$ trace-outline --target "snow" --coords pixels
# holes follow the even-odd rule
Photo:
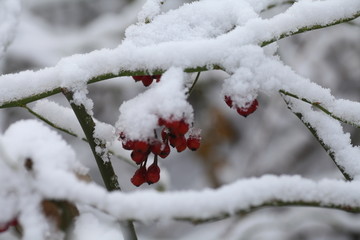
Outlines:
[[[31,108],[34,112],[43,117],[49,121],[62,128],[76,135],[80,138],[85,138],[84,133],[73,111],[69,108],[61,106],[55,102],[47,100],[48,99],[44,99],[36,102],[36,104]]]
[[[162,5],[164,1],[162,0],[147,0],[144,4],[141,11],[138,14],[138,22],[141,23],[145,23],[149,22],[156,16],[160,14],[161,10],[161,5]]]
[[[164,42],[175,41],[190,41],[213,38],[230,31],[234,26],[243,24],[250,19],[258,16],[245,1],[238,1],[226,0],[224,1],[206,1],[194,2],[190,4],[184,4],[181,8],[171,11],[166,14],[160,15],[152,20],[151,24],[139,24],[131,26],[126,30],[126,37],[125,42],[129,41],[137,46],[143,46],[157,44]]]
[[[66,190],[61,191],[55,196],[47,189],[38,188],[46,195],[58,198],[66,197],[74,201],[93,206],[109,214],[119,220],[133,219],[146,222],[162,219],[183,219],[206,220],[228,214],[233,215],[240,211],[246,211],[252,208],[268,204],[282,203],[291,205],[300,202],[307,204],[318,204],[325,207],[355,207],[359,206],[359,195],[356,190],[359,186],[359,181],[348,182],[325,179],[318,182],[297,176],[278,176],[266,175],[259,178],[253,178],[241,180],[217,189],[205,189],[200,191],[158,192],[151,190],[147,190],[139,192],[127,193],[115,192],[107,193],[100,188],[92,184],[77,186],[81,183],[72,183],[68,182],[71,187]],[[72,188],[81,192],[70,190]],[[64,188],[63,184],[58,188]],[[52,184],[51,180],[48,184]]]
[[[44,239],[45,232],[49,232],[51,228],[40,211],[40,203],[43,198],[42,194],[36,191],[38,178],[46,180],[42,184],[44,188],[53,191],[57,189],[52,185],[48,184],[47,179],[55,177],[57,172],[63,173],[65,178],[70,176],[75,179],[74,173],[84,174],[88,171],[80,163],[76,161],[75,154],[71,147],[55,132],[46,127],[40,122],[33,120],[24,120],[13,124],[0,138],[2,147],[0,164],[2,169],[1,173],[1,211],[0,222],[7,222],[17,217],[24,228],[24,235],[23,239]],[[56,178],[56,182],[61,182],[63,178]]]
[[[78,217],[75,224],[74,232],[70,239],[75,240],[81,240],[85,238],[90,240],[105,239],[114,240],[119,239],[119,240],[123,239],[122,233],[118,229],[118,223],[111,222],[107,219],[103,217],[100,220],[98,216],[94,216],[93,214],[85,212]],[[104,222],[108,223],[105,226]]]

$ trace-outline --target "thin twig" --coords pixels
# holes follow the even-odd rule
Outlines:
[[[194,81],[192,85],[189,89],[187,96],[188,94],[188,96],[191,95],[192,92],[198,80],[201,73],[202,72],[198,72]]]
[[[88,142],[89,141],[85,138],[82,138],[80,137],[75,133],[71,131],[56,124],[50,120],[38,113],[33,110],[27,106],[21,106],[26,109],[33,115],[40,120],[44,122],[50,126],[58,130],[68,134],[72,136],[76,137],[86,142]],[[109,149],[110,150],[108,150],[111,155],[117,157],[117,158],[122,160],[130,165],[134,167],[137,167],[137,165],[131,160],[123,156],[117,154],[113,151]]]
[[[52,127],[68,134],[75,137],[79,137],[78,135],[74,133],[67,129],[61,127],[52,122],[48,119],[32,110],[32,109],[25,105],[23,106],[22,107],[28,111],[37,118],[42,121],[46,123]],[[87,141],[87,139],[85,138],[81,138],[85,141]]]

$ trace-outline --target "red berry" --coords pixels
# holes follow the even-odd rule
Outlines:
[[[233,102],[230,96],[225,96],[224,99],[225,102],[231,109],[233,105]]]
[[[146,166],[141,166],[134,174],[132,178],[131,177],[131,181],[135,186],[139,187],[139,186],[147,181],[147,171],[145,167]]]
[[[137,140],[133,142],[133,145],[132,149],[136,151],[138,151],[144,153],[148,152],[150,147],[148,143],[144,141],[141,141]]]
[[[19,224],[17,218],[13,219],[9,224],[11,226],[15,226]]]
[[[151,85],[152,81],[153,83],[153,78],[150,76],[143,76],[142,81],[143,85],[146,87],[150,85]]]
[[[152,184],[158,182],[160,178],[160,169],[156,163],[152,163],[154,164],[150,165],[146,173],[146,177],[147,181],[148,184]]]
[[[181,135],[185,135],[188,132],[189,128],[189,124],[187,123],[183,120],[182,119],[179,123],[178,128],[176,130],[177,133]]]
[[[187,146],[187,142],[185,137],[183,137],[182,139],[181,137],[181,142],[180,144],[176,146],[177,151],[180,152],[184,151],[185,150]]]
[[[4,224],[6,225],[1,225],[0,228],[0,233],[7,231],[10,226],[10,224],[8,223]]]
[[[153,79],[157,80],[155,81],[158,82],[159,82],[161,78],[161,75],[153,75],[153,77],[152,75]]]
[[[200,146],[200,137],[196,137],[190,136],[187,140],[187,146],[190,150],[194,151],[198,149]]]
[[[158,125],[160,126],[164,126],[167,121],[165,119],[161,118],[159,118],[158,121]]]
[[[142,80],[144,76],[132,76],[133,79],[137,82],[138,81],[142,81]]]
[[[258,106],[258,102],[256,98],[255,100],[250,103],[249,106],[245,107],[246,108],[241,108],[237,107],[236,109],[239,115],[246,117],[252,113],[256,110]]]
[[[158,82],[160,79],[161,75],[156,75],[152,76],[148,75],[143,75],[141,76],[132,76],[132,78],[136,81],[134,82],[142,81],[143,85],[147,87],[148,86],[152,84],[150,83],[152,83],[154,79]]]
[[[186,149],[187,144],[186,143],[186,139],[184,135],[180,135],[178,136],[171,136],[169,140],[171,145],[171,146],[176,148],[178,152],[181,152]]]
[[[9,228],[9,227],[18,225],[18,223],[17,218],[14,218],[14,219],[10,221],[3,225],[0,225],[0,233],[7,231]]]
[[[167,135],[169,136],[169,140],[170,144],[172,147],[177,147],[175,146],[181,145],[182,141],[182,139],[181,138],[185,136],[179,136],[172,134]]]
[[[123,141],[122,145],[125,150],[132,150],[134,146],[134,141],[130,140],[128,140],[124,142]]]
[[[168,134],[169,134],[166,128],[163,128],[161,132],[161,136],[163,141],[166,141],[168,138]]]
[[[119,137],[121,140],[125,140],[126,136],[124,132],[120,132]]]
[[[167,121],[165,124],[166,127],[168,128],[170,132],[175,134],[177,133],[177,129],[178,129],[180,125],[180,121]]]
[[[163,143],[160,141],[156,139],[156,141],[155,139],[153,143],[152,141],[151,148],[151,152],[156,155],[159,155],[161,153],[162,149],[162,147]]]
[[[146,160],[148,156],[148,153],[141,152],[139,151],[135,151],[135,150],[131,152],[131,157],[134,162],[139,165],[140,164]]]
[[[158,140],[156,140],[152,143],[151,148],[151,152],[156,155],[160,156],[161,158],[165,158],[169,155],[170,151],[170,148],[167,142],[162,142]]]
[[[170,147],[168,143],[165,143],[163,148],[160,153],[159,156],[164,159],[165,158],[169,155],[171,150],[170,151]]]

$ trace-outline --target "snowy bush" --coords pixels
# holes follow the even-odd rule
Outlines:
[[[107,16],[89,26],[81,41],[96,48],[105,46],[111,37],[105,37],[126,28],[124,40],[117,39],[117,47],[62,58],[53,66],[49,66],[79,42],[78,38],[53,38],[33,26],[41,25],[28,11],[25,17],[35,25],[21,25],[20,0],[1,0],[0,5],[0,58],[6,63],[19,56],[36,63],[40,70],[27,70],[0,75],[0,107],[5,110],[1,119],[12,123],[0,136],[0,231],[0,239],[138,239],[179,239],[293,239],[302,237],[301,232],[308,227],[300,222],[305,219],[320,229],[334,225],[346,232],[359,235],[358,225],[360,218],[327,210],[318,214],[315,208],[303,211],[288,212],[288,218],[294,220],[292,228],[285,216],[275,219],[278,213],[273,210],[257,215],[256,210],[268,207],[303,206],[337,209],[358,214],[360,207],[359,179],[360,175],[360,148],[354,144],[355,139],[343,130],[344,125],[360,127],[360,103],[334,97],[330,91],[304,75],[317,76],[310,71],[322,70],[325,77],[336,76],[324,64],[307,71],[310,66],[302,62],[319,64],[332,42],[353,39],[358,49],[360,0],[302,0],[296,1],[274,0],[205,0],[184,4],[169,3],[161,0],[129,1],[126,10],[138,16],[136,22],[128,27],[125,18]],[[284,170],[287,163],[281,159],[297,152],[303,156],[307,149],[299,150],[307,135],[302,135],[306,127],[318,142],[317,150],[323,148],[341,175],[316,167],[318,155],[310,156],[311,166],[317,173]],[[332,29],[346,24],[354,33],[348,38],[324,31],[321,36],[319,45],[305,44],[304,52],[308,51],[315,59],[297,53],[293,42],[280,42],[293,35],[316,42],[309,33],[319,29]],[[160,229],[172,224],[173,220],[204,224],[192,228],[192,232],[161,236],[161,230],[146,231],[145,225],[159,224]],[[179,166],[186,163],[187,159],[203,159],[210,184],[206,184],[204,178],[195,178],[196,160],[186,169]],[[36,118],[16,121],[7,116],[6,109],[23,108]],[[81,142],[90,148],[101,178],[97,180],[97,173],[91,178],[94,165],[89,161],[83,161]],[[281,110],[268,110],[277,98],[283,99],[283,105],[275,106],[294,114],[305,127],[295,131],[297,123]],[[194,186],[171,188],[171,165],[177,165],[176,174],[179,181],[188,181]],[[234,132],[241,132],[244,141],[233,148],[223,143],[236,137]],[[42,43],[31,43],[32,38],[20,28],[39,34]],[[281,133],[270,138],[264,129],[275,125]],[[114,116],[112,124],[107,123],[98,111]],[[358,55],[349,55],[349,63],[360,63]],[[360,75],[355,64],[351,78],[358,80]],[[115,91],[114,97],[108,99],[105,91]],[[64,53],[57,52],[56,44],[63,45]],[[271,227],[255,232],[262,224]],[[43,49],[53,49],[47,58]],[[96,36],[99,42],[90,44],[90,40]],[[91,90],[92,85],[108,87]],[[67,135],[76,136],[76,140],[68,138]],[[17,26],[21,30],[15,38]]]

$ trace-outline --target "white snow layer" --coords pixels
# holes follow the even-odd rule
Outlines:
[[[58,191],[55,185],[49,184],[48,180],[51,178],[56,182],[61,185],[64,179],[72,178],[76,182],[75,172],[83,174],[88,171],[75,159],[75,153],[69,145],[55,132],[46,127],[40,122],[33,120],[27,120],[25,121],[20,121],[10,126],[8,130],[0,138],[0,166],[1,170],[0,179],[0,223],[5,223],[17,217],[24,229],[24,235],[23,239],[45,239],[45,233],[50,231],[51,228],[41,212],[40,207],[40,203],[44,199],[44,195],[36,189],[39,187],[46,188],[54,192]]]

